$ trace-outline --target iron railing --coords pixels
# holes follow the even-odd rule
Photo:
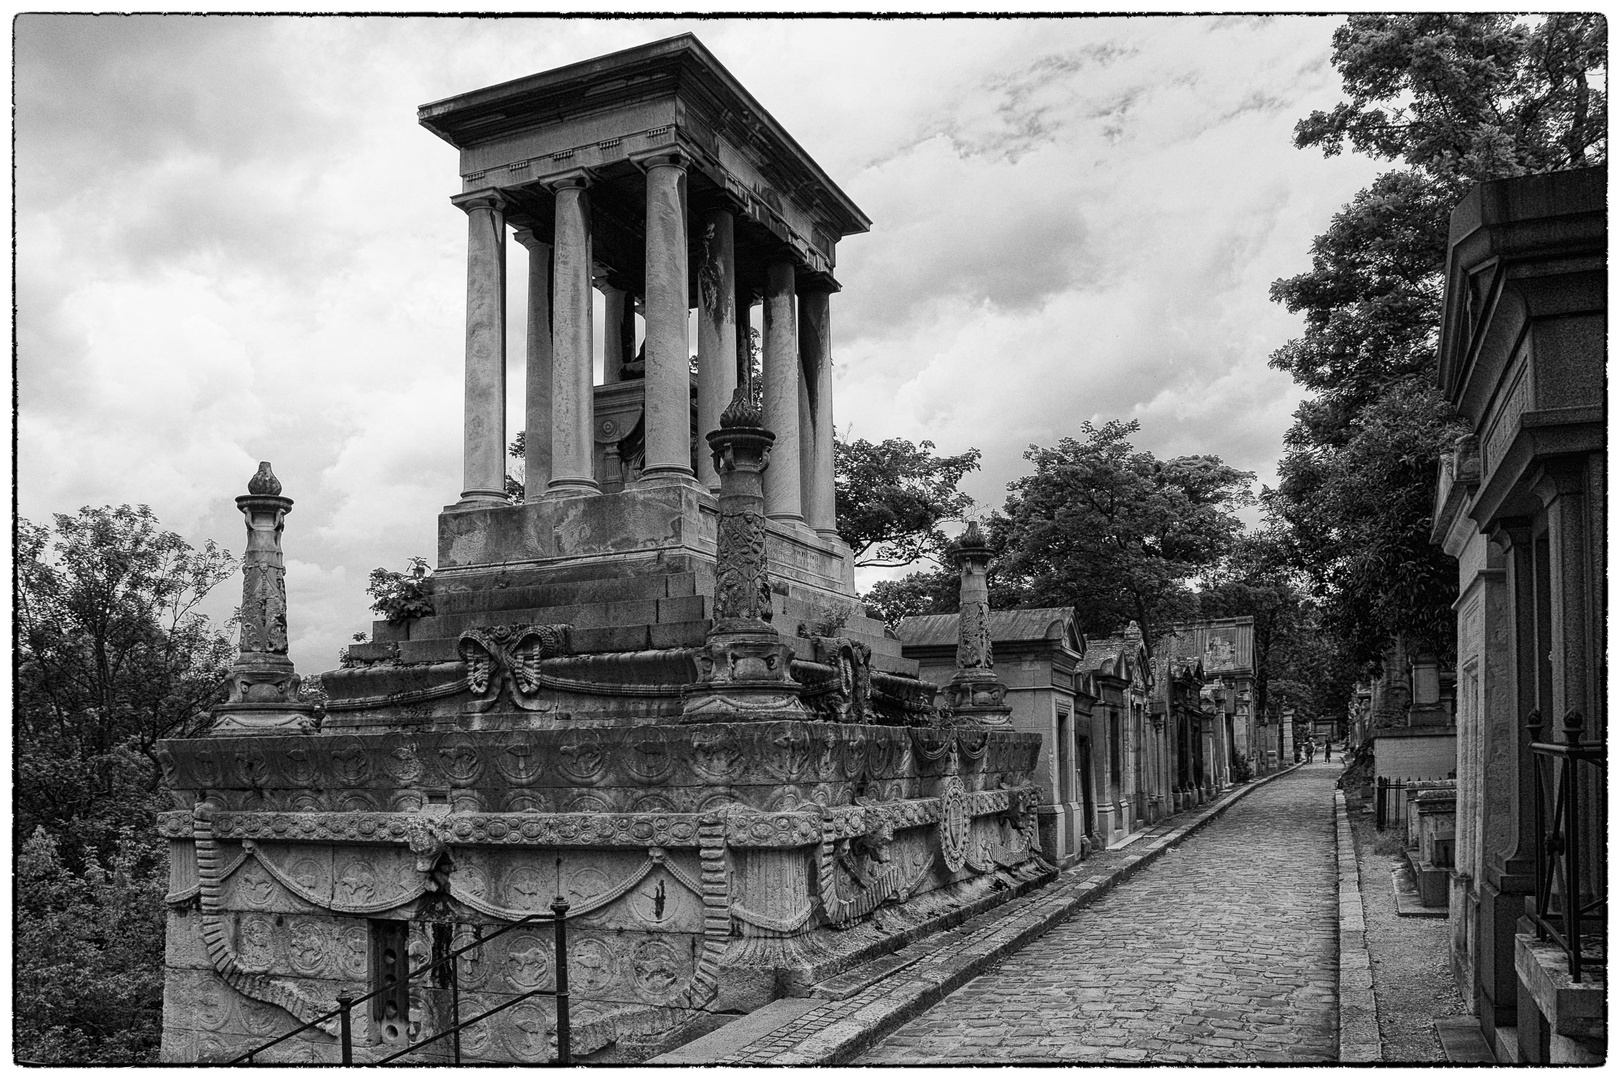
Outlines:
[[[1582,832],[1584,819],[1591,816],[1592,835],[1600,841],[1606,834],[1606,748],[1603,740],[1581,741],[1584,722],[1579,710],[1570,710],[1563,719],[1564,742],[1541,742],[1543,724],[1539,710],[1533,710],[1525,720],[1530,736],[1534,776],[1536,901],[1533,917],[1539,940],[1552,940],[1566,954],[1570,979],[1579,983],[1585,961],[1593,957],[1588,943],[1597,945],[1597,954],[1606,958],[1606,872],[1603,866],[1582,867]],[[1589,899],[1582,900],[1583,869],[1589,882]]]
[[[475,926],[475,940],[407,974],[406,984],[448,964],[447,980],[451,999],[451,1025],[445,1030],[370,1063],[387,1064],[448,1037],[451,1041],[453,1065],[461,1065],[461,1031],[536,996],[548,996],[556,998],[557,1065],[572,1065],[571,1055],[566,940],[566,917],[569,906],[560,895],[551,904],[551,915],[535,913],[484,936]],[[456,961],[464,954],[525,926],[550,922],[554,928],[556,977],[554,990],[538,989],[522,993],[466,1021],[461,1021],[459,983]],[[345,992],[338,995],[337,1008],[226,1063],[233,1065],[257,1065],[257,1057],[271,1048],[330,1021],[338,1019],[341,1065],[353,1065],[352,1008],[396,988],[387,984],[360,998],[352,998]],[[435,1064],[427,1062],[401,1064]]]

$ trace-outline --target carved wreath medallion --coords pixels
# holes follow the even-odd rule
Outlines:
[[[967,794],[959,776],[952,775],[945,778],[941,789],[939,831],[942,861],[950,872],[960,871],[965,865],[970,822]]]

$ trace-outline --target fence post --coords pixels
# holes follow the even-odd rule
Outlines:
[[[1579,758],[1575,751],[1584,726],[1582,714],[1573,709],[1566,713],[1563,722],[1566,743],[1571,751],[1562,761],[1564,795],[1562,800],[1566,817],[1564,842],[1565,854],[1565,933],[1568,949],[1569,971],[1572,981],[1580,982],[1582,961],[1580,934],[1580,852],[1578,826],[1579,806],[1577,785]]]
[[[344,990],[338,994],[337,1003],[340,1011],[340,1031],[341,1065],[352,1065],[352,1036],[351,1019],[352,999],[348,991]]]
[[[568,976],[568,965],[566,941],[566,916],[569,906],[562,896],[558,894],[551,906],[554,916],[555,949],[556,953],[556,1031],[558,1047],[557,1064],[564,1066],[571,1065]]]
[[[459,958],[452,956],[448,961],[452,1011],[452,1039],[453,1061],[458,1067],[461,1063],[461,1049],[459,1009],[459,976],[458,972]],[[454,953],[454,938],[452,937],[450,952]]]

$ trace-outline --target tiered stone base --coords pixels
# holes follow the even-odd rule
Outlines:
[[[548,907],[558,893],[570,903],[569,961],[575,1053],[630,1059],[712,1026],[714,1014],[747,1011],[905,941],[907,928],[1006,892],[1048,870],[1035,853],[1035,736],[1001,731],[790,721],[616,726],[322,732],[318,735],[171,741],[162,750],[167,776],[180,807],[159,822],[173,852],[164,1053],[168,1061],[218,1061],[253,1048],[331,1008],[338,992],[368,993],[378,935],[403,933],[414,967],[434,951]],[[549,928],[509,934],[461,962],[463,1017],[554,980]],[[544,1061],[550,1054],[554,1019],[549,998],[535,998],[463,1035],[464,1061]],[[407,1024],[381,1026],[357,1009],[358,1059],[375,1059],[443,1029],[449,1013],[447,991],[413,992]],[[271,1052],[265,1060],[336,1061],[334,1034],[314,1031]]]

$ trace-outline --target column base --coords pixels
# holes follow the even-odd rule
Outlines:
[[[660,465],[643,470],[634,486],[645,487],[674,485],[691,486],[699,486],[694,472],[690,467],[673,465]],[[718,492],[718,488],[710,489]]]
[[[786,525],[795,525],[808,528],[805,518],[800,513],[767,513],[766,517],[770,520]]]
[[[558,478],[550,481],[542,498],[547,499],[558,497],[601,493],[600,485],[592,478]]]
[[[478,509],[508,505],[509,501],[504,491],[495,491],[476,489],[462,492],[459,501],[445,508],[446,512],[452,512],[458,510]]]

